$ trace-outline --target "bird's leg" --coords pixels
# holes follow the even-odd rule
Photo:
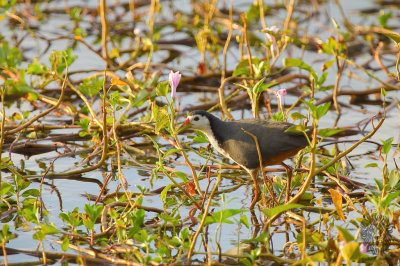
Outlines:
[[[290,198],[291,181],[292,179],[292,168],[284,163],[282,162],[281,161],[281,165],[285,168],[287,176],[287,185],[285,198],[285,202],[288,202]]]
[[[251,177],[252,177],[254,184],[254,197],[250,206],[250,210],[253,210],[260,196],[260,190],[257,181],[257,177],[258,171],[249,171]]]

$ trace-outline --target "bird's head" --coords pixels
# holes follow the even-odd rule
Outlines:
[[[210,130],[210,116],[212,116],[212,115],[204,111],[194,111],[189,114],[184,124],[184,126],[189,125],[192,127],[190,128],[196,129],[202,131],[206,131]]]

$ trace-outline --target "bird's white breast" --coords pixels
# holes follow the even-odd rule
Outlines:
[[[211,130],[211,129],[209,130],[205,130],[203,131],[206,135],[213,147],[220,153],[224,156],[234,161],[231,157],[219,144]]]

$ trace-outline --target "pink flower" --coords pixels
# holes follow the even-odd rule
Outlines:
[[[181,77],[181,73],[180,75],[179,71],[178,71],[174,73],[171,69],[171,72],[169,74],[169,84],[171,88],[171,97],[174,98],[175,98],[176,94],[176,88],[178,87]]]
[[[269,33],[266,33],[266,36],[267,42],[272,43],[270,47],[271,53],[273,54],[277,51],[276,40],[274,35]],[[279,28],[276,27],[276,26],[272,26],[265,29],[266,30],[275,33],[275,34],[279,32]]]
[[[279,102],[279,106],[281,107],[281,110],[284,105],[284,97],[287,93],[286,89],[281,89],[277,91],[277,97]]]
[[[140,34],[144,31],[143,30],[139,28],[135,28],[134,30],[134,34],[137,35],[142,35]]]
[[[366,243],[361,243],[359,247],[360,248],[360,252],[363,253],[367,253],[369,249],[369,245]]]

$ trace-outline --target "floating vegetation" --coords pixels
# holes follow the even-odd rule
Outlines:
[[[353,1],[246,1],[134,1],[0,1],[0,87],[1,101],[0,170],[1,222],[0,238],[3,265],[61,263],[88,264],[238,264],[249,265],[290,264],[397,263],[400,248],[399,201],[399,103],[400,59],[399,8],[395,1],[357,3],[355,7]],[[291,167],[267,166],[254,180],[260,191],[259,200],[253,191],[253,181],[247,172],[216,152],[202,132],[188,130],[184,123],[188,114],[195,110],[206,110],[224,120],[257,118],[291,122],[290,134],[303,134],[309,144],[286,163]]]

